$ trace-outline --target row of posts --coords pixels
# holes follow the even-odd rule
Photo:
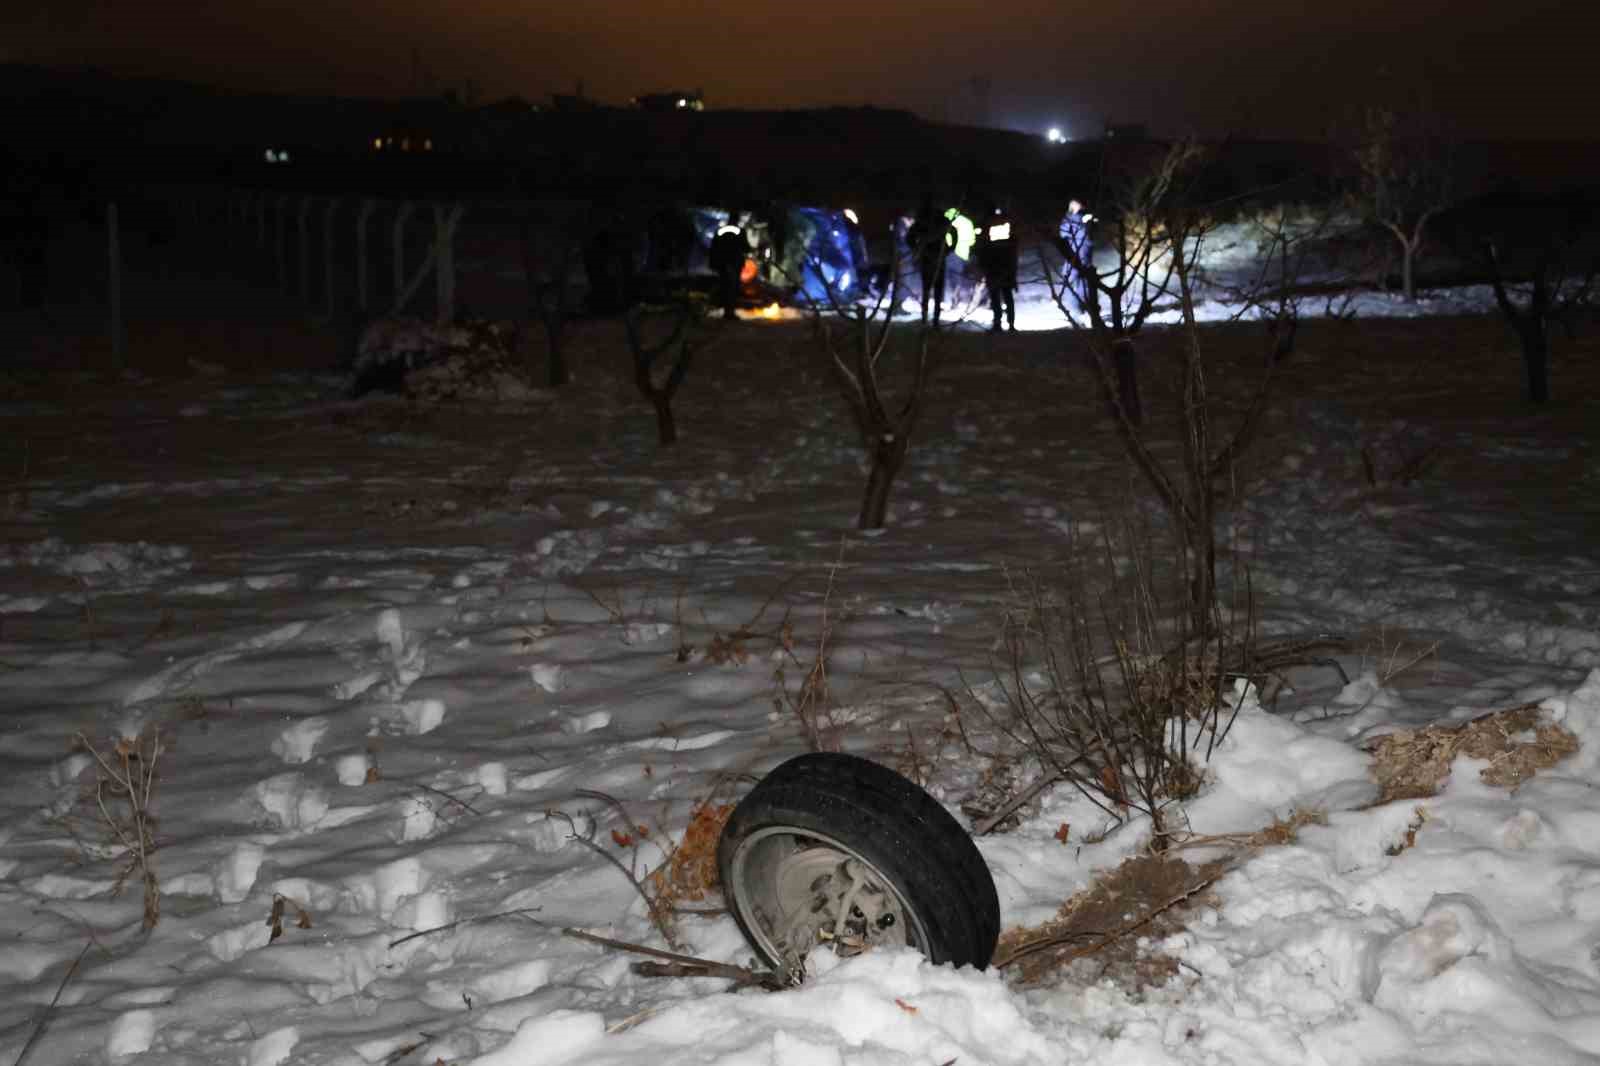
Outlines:
[[[370,245],[371,221],[383,201],[368,197],[349,201],[342,198],[278,193],[248,193],[230,195],[230,210],[241,223],[254,216],[258,249],[273,248],[276,278],[281,287],[288,288],[289,218],[296,217],[299,296],[308,305],[312,302],[311,235],[313,213],[319,214],[322,250],[323,306],[330,316],[337,309],[335,254],[336,221],[341,205],[348,202],[355,206],[354,228],[356,307],[364,316],[373,312]],[[455,240],[466,205],[458,202],[422,205],[412,200],[395,203],[390,230],[392,279],[389,315],[403,314],[431,271],[436,281],[436,316],[441,322],[454,319],[456,297]],[[433,237],[421,262],[408,274],[406,267],[406,237],[409,224],[422,206],[431,206],[434,226]]]
[[[381,205],[393,204],[394,215],[389,228],[392,275],[389,307],[382,313],[402,315],[431,272],[436,280],[436,317],[441,323],[454,320],[456,303],[455,243],[459,225],[467,207],[461,203],[388,202],[373,198],[347,199],[338,197],[254,192],[230,192],[227,196],[228,221],[241,229],[254,220],[258,250],[273,250],[276,280],[282,289],[289,289],[289,219],[296,217],[299,296],[308,306],[312,303],[311,222],[313,211],[320,213],[323,307],[329,318],[337,311],[335,247],[336,221],[341,203],[355,204],[354,231],[356,308],[363,317],[374,314],[370,245],[371,221]],[[122,222],[117,202],[106,206],[109,324],[115,366],[124,366],[126,342],[123,296]],[[422,260],[408,273],[406,261],[406,236],[411,220],[424,207],[432,207],[433,234]],[[198,225],[199,201],[191,200],[187,207],[193,221]]]

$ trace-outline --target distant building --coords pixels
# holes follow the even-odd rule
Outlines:
[[[681,111],[681,110],[700,111],[704,110],[704,98],[702,90],[697,89],[693,91],[676,91],[651,93],[638,96],[633,99],[633,106],[641,110],[656,112]]]
[[[461,109],[441,98],[401,101],[388,105],[381,125],[372,131],[367,143],[371,150],[383,153],[428,153],[447,150],[445,143],[446,135],[456,124],[456,116]]]
[[[372,137],[371,146],[374,151],[385,152],[432,152],[435,148],[434,140],[430,135],[403,129],[397,132],[391,130]]]

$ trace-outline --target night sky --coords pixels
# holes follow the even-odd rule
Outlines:
[[[1037,130],[1058,123],[1072,136],[1094,135],[1106,120],[1145,124],[1156,135],[1321,136],[1381,98],[1422,102],[1457,135],[1489,137],[1600,138],[1600,106],[1595,103],[1592,0],[1360,0],[1314,6],[1290,0],[1141,0],[1093,5],[1055,0],[993,0],[983,3],[930,0],[792,0],[788,3],[649,0],[454,0],[444,2],[348,0],[22,0],[12,0],[0,29],[0,59],[56,66],[98,66],[114,72],[174,77],[243,89],[383,97],[475,87],[483,101],[515,94],[536,102],[577,87],[602,102],[623,104],[640,92],[700,87],[711,107],[781,108],[842,104],[909,108],[929,118]]]

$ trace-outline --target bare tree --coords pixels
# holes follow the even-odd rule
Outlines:
[[[1203,149],[1191,142],[1183,142],[1169,150],[1152,169],[1134,161],[1102,185],[1100,192],[1107,202],[1098,205],[1110,242],[1113,263],[1102,271],[1068,245],[1061,249],[1074,284],[1065,277],[1049,277],[1053,297],[1074,326],[1084,326],[1073,314],[1073,303],[1087,319],[1087,328],[1095,343],[1091,347],[1110,408],[1135,427],[1143,421],[1143,406],[1138,385],[1137,335],[1160,302],[1171,299],[1175,260],[1171,253],[1173,235],[1164,227],[1168,203],[1180,194],[1182,183],[1203,157]]]
[[[1109,298],[1109,308],[1090,308],[1086,332],[1094,373],[1126,450],[1170,516],[1177,537],[1176,560],[1185,577],[1188,629],[1201,634],[1212,632],[1216,621],[1216,513],[1219,481],[1229,474],[1257,430],[1278,366],[1293,348],[1298,326],[1298,302],[1291,274],[1300,260],[1290,252],[1288,229],[1278,227],[1263,257],[1278,264],[1235,292],[1238,319],[1253,318],[1266,324],[1260,376],[1231,430],[1220,433],[1214,423],[1200,328],[1194,313],[1199,265],[1216,213],[1191,201],[1189,180],[1204,154],[1194,145],[1178,144],[1167,152],[1148,178],[1131,186],[1135,195],[1124,207],[1117,231],[1123,241],[1115,269],[1092,274],[1100,294]],[[1176,301],[1182,316],[1177,388],[1181,457],[1176,466],[1160,457],[1145,432],[1143,413],[1127,400],[1134,334],[1153,310],[1160,295]]]
[[[523,218],[521,225],[521,248],[530,308],[542,324],[547,342],[546,382],[551,389],[565,385],[570,378],[565,359],[565,330],[572,311],[570,276],[581,229],[575,205],[542,205],[537,213]],[[537,367],[532,365],[530,352],[529,378],[537,381]]]
[[[1195,204],[1183,175],[1186,151],[1180,146],[1159,163],[1168,187],[1139,225],[1150,244],[1141,262],[1158,264],[1160,283],[1180,311],[1178,359],[1161,363],[1176,379],[1158,395],[1176,394],[1177,455],[1152,440],[1153,430],[1134,421],[1119,396],[1113,352],[1127,341],[1107,315],[1091,316],[1086,331],[1096,373],[1127,451],[1167,513],[1164,530],[1136,505],[1122,521],[1102,525],[1099,543],[1075,541],[1057,587],[1029,573],[1008,617],[995,676],[1004,705],[991,717],[1010,740],[1039,760],[1039,778],[978,824],[980,833],[1049,785],[1064,780],[1118,822],[1135,813],[1149,818],[1152,852],[1164,852],[1183,831],[1174,808],[1200,788],[1206,762],[1227,734],[1248,690],[1239,681],[1260,682],[1283,664],[1306,662],[1314,641],[1259,645],[1250,575],[1236,557],[1232,585],[1219,589],[1217,528],[1224,492],[1262,421],[1280,367],[1292,350],[1298,325],[1298,273],[1317,225],[1313,212],[1292,223],[1286,210],[1260,212],[1255,217],[1259,269],[1223,287],[1237,307],[1235,319],[1262,323],[1260,368],[1240,407],[1224,423],[1195,309],[1202,254],[1216,237],[1217,204]]]
[[[677,441],[676,423],[671,407],[672,400],[683,382],[696,349],[704,344],[705,309],[702,302],[684,296],[665,309],[647,309],[639,304],[632,307],[622,316],[633,361],[635,383],[641,394],[651,402],[657,417],[658,441],[663,446],[670,446]],[[650,330],[645,323],[646,315],[653,311],[652,318],[667,318],[672,323],[666,336],[647,342],[643,336]],[[675,352],[667,362],[661,357]]]
[[[1525,398],[1536,405],[1549,400],[1549,324],[1560,321],[1572,336],[1575,313],[1594,304],[1600,272],[1600,252],[1595,251],[1595,224],[1588,207],[1573,196],[1556,202],[1534,203],[1495,217],[1481,243],[1481,254],[1488,267],[1497,305],[1517,336],[1522,354]]]
[[[1368,221],[1393,235],[1400,248],[1403,295],[1408,302],[1416,299],[1415,264],[1431,221],[1458,199],[1458,166],[1451,147],[1437,131],[1431,128],[1420,111],[1404,119],[1390,108],[1374,106],[1367,109],[1357,140],[1351,151],[1356,170],[1352,202]]]
[[[927,327],[913,327],[916,338],[913,350],[904,351],[907,329],[893,330],[892,317],[901,295],[901,265],[896,262],[888,290],[871,305],[842,301],[828,283],[827,300],[813,304],[813,322],[842,393],[850,407],[871,466],[856,526],[863,530],[879,529],[885,525],[890,490],[908,452],[912,435],[922,410],[932,365],[931,332]],[[898,397],[894,396],[890,381],[896,369],[904,380]],[[811,263],[818,277],[824,277],[819,261]]]

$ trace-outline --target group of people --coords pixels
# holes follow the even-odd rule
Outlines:
[[[964,262],[975,262],[985,285],[993,317],[992,332],[1016,329],[1015,295],[1018,283],[1019,235],[1009,214],[995,203],[985,203],[974,221],[954,207],[938,214],[930,198],[926,198],[903,230],[905,244],[919,278],[922,322],[932,322],[937,329],[942,314],[951,255]],[[1092,295],[1092,244],[1089,225],[1093,220],[1081,201],[1072,198],[1058,228],[1059,250],[1065,257],[1060,285],[1062,304],[1072,313],[1082,312]]]
[[[995,202],[986,202],[973,218],[954,207],[938,212],[930,196],[924,198],[914,216],[900,219],[895,228],[897,254],[903,246],[920,280],[921,321],[938,327],[946,298],[950,259],[975,264],[987,290],[995,332],[1016,329],[1015,295],[1017,287],[1020,235],[1008,213]],[[1060,285],[1062,302],[1069,312],[1081,313],[1093,295],[1092,241],[1089,226],[1093,219],[1079,199],[1071,199],[1058,227],[1059,250],[1065,260]],[[734,318],[751,249],[745,230],[751,219],[747,213],[732,215],[718,227],[709,245],[707,259],[718,280],[716,302],[726,318]]]

